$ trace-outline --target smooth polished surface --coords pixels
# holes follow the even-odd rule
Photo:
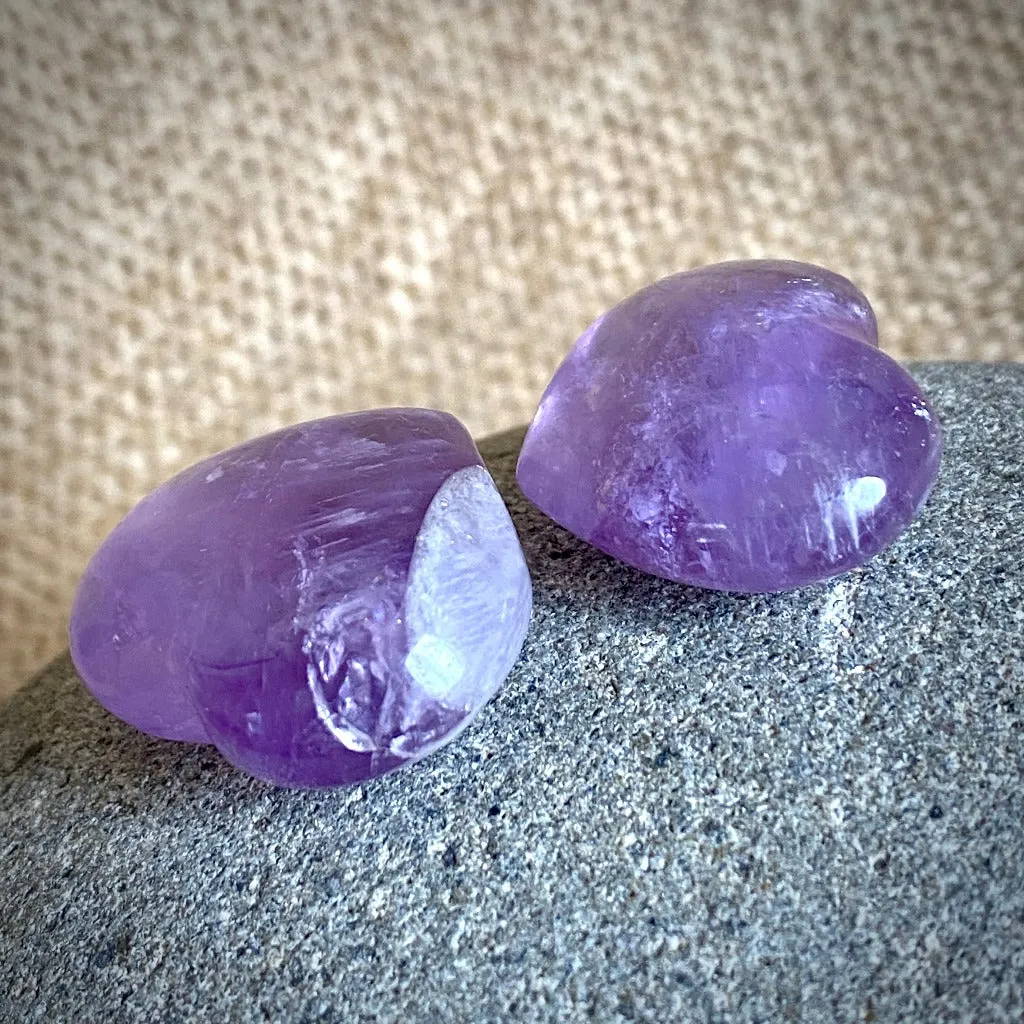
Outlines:
[[[385,772],[423,756],[457,733],[496,691],[518,655],[530,618],[529,576],[510,517],[466,430],[452,416],[434,411],[391,409],[334,417],[297,425],[220,453],[185,471],[142,500],[117,527],[91,561],[78,592],[71,621],[71,654],[88,687],[109,710],[144,731],[168,738],[214,743],[235,765],[281,785],[316,786],[350,782]]]
[[[938,470],[942,433],[923,392],[900,365],[878,350],[875,318],[865,298],[848,280],[821,268],[787,261],[742,261],[715,265],[667,277],[626,299],[589,327],[552,378],[525,440],[517,477],[526,495],[560,524],[607,553],[645,571],[696,586],[748,593],[782,591],[832,577],[866,561],[894,540],[920,510]]]
[[[101,711],[63,658],[0,711],[0,1019],[112,1024],[213,1020],[250,1024],[633,1022],[926,1021],[930,1024],[1023,1019],[1024,942],[1024,644],[1021,631],[1024,596],[1024,367],[953,366],[916,368],[947,428],[943,473],[921,517],[889,551],[841,579],[780,595],[746,597],[687,588],[630,570],[554,525],[519,494],[512,479],[518,435],[480,444],[514,516],[534,579],[537,612],[522,656],[501,691],[459,738],[416,766],[345,791],[274,790],[231,769],[210,748],[149,739]]]

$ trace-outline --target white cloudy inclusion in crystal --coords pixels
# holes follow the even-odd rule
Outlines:
[[[529,622],[532,601],[529,574],[511,518],[488,472],[480,466],[470,466],[451,475],[432,500],[417,537],[408,578],[405,602],[409,649],[405,662],[406,671],[427,696],[450,707],[472,710],[486,702],[498,689],[518,656]]]

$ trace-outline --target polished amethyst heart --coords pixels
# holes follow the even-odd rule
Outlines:
[[[418,759],[453,737],[497,690],[521,651],[531,612],[530,578],[511,519],[469,435],[454,417],[435,411],[390,409],[333,417],[288,428],[230,449],[188,469],[143,499],[113,531],[90,562],[75,599],[70,628],[72,657],[89,690],[114,714],[156,736],[215,744],[232,763],[269,782],[297,786],[337,785],[375,776]]]
[[[603,551],[645,571],[696,586],[741,592],[781,591],[829,578],[863,563],[897,538],[919,511],[938,473],[941,447],[940,427],[922,391],[901,367],[877,348],[876,322],[867,300],[848,280],[821,268],[788,261],[746,261],[720,264],[670,276],[629,297],[590,326],[555,373],[526,436],[517,470],[522,491],[554,520]]]

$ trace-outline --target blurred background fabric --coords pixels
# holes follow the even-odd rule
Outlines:
[[[465,0],[0,0],[0,693],[9,691],[64,646],[70,599],[87,558],[132,502],[186,464],[237,441],[298,420],[383,404],[449,408],[479,435],[529,418],[553,369],[586,323],[627,293],[666,273],[725,258],[773,255],[821,263],[855,279],[876,306],[884,347],[901,358],[1024,359],[1024,3],[983,0],[740,2]]]

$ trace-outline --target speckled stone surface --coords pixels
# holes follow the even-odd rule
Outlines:
[[[947,451],[939,484],[917,524],[891,549],[845,578],[799,592],[751,598],[697,591],[639,574],[586,547],[529,509],[511,483],[518,433],[481,446],[509,500],[534,576],[536,613],[523,656],[503,691],[459,739],[420,765],[349,791],[275,791],[232,770],[212,749],[149,739],[101,711],[60,658],[0,713],[0,1019],[54,1021],[436,1022],[445,1021],[1019,1021],[1024,1014],[1024,367],[933,366],[916,369],[945,423]]]

